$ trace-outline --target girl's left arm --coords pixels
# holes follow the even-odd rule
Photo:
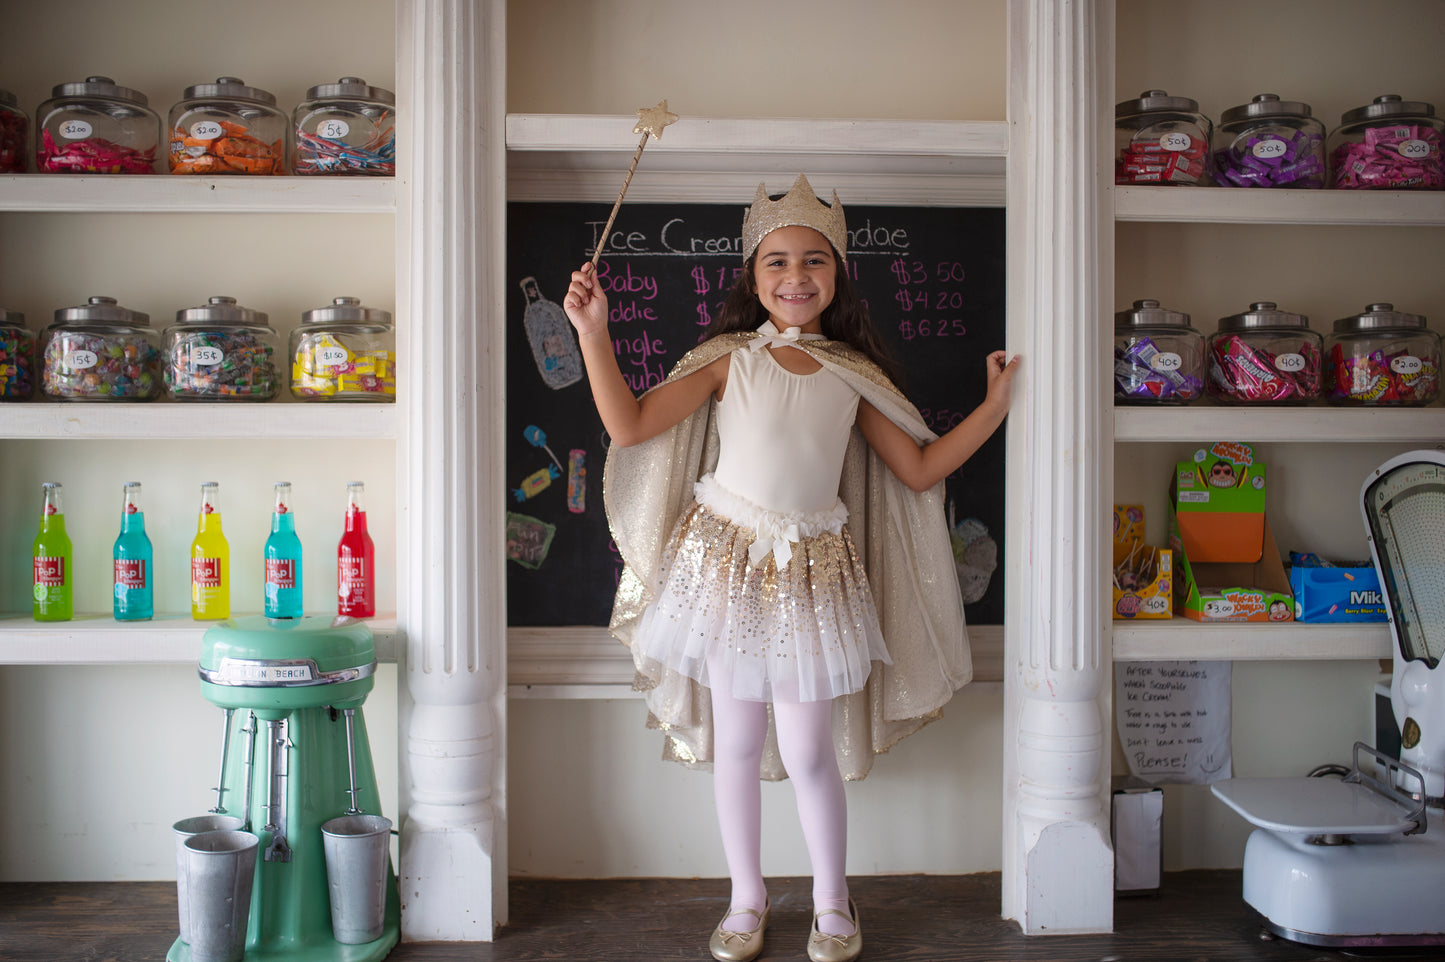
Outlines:
[[[988,384],[985,400],[959,424],[934,441],[921,445],[874,407],[860,399],[857,415],[857,424],[868,443],[902,482],[915,491],[926,491],[953,472],[973,455],[1001,424],[1008,411],[1013,378],[1019,364],[1019,357],[1008,360],[1006,351],[994,351],[986,359]]]

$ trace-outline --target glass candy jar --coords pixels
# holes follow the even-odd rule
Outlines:
[[[1209,119],[1198,111],[1198,102],[1188,98],[1170,96],[1162,90],[1147,90],[1136,99],[1116,104],[1116,184],[1196,185],[1207,183],[1212,125]]]
[[[1324,188],[1326,179],[1324,126],[1312,114],[1310,106],[1302,102],[1282,101],[1276,94],[1259,94],[1251,102],[1224,110],[1214,138],[1214,182],[1221,186],[1277,188]]]
[[[14,94],[5,90],[0,90],[0,173],[24,173],[27,169],[28,116],[16,106],[18,102]]]
[[[159,116],[149,108],[147,98],[138,91],[119,86],[109,77],[93,76],[82,82],[59,84],[52,89],[52,98],[42,103],[37,111],[36,134],[36,163],[38,172],[92,174],[153,174],[161,130]]]
[[[161,393],[160,354],[157,348],[157,333],[148,325],[149,315],[119,306],[113,297],[94,296],[86,304],[54,311],[55,321],[45,330],[41,389],[46,396],[68,400],[149,400]]]
[[[1204,336],[1191,326],[1189,314],[1161,308],[1158,300],[1135,300],[1132,309],[1115,313],[1114,356],[1114,394],[1117,403],[1152,403],[1181,404],[1196,400],[1204,391]]]
[[[395,94],[382,88],[369,86],[361,78],[343,77],[337,83],[314,86],[307,91],[306,99],[293,111],[295,145],[294,154],[294,173],[299,174],[395,175]]]
[[[336,297],[330,305],[302,313],[302,324],[291,333],[289,351],[292,361],[291,393],[304,400],[394,401],[396,390],[395,336],[389,311],[362,306],[356,297]]]
[[[34,337],[26,325],[23,313],[0,310],[0,401],[26,400],[32,395],[34,386]]]
[[[1209,338],[1209,369],[1208,392],[1212,398],[1231,404],[1298,403],[1318,398],[1321,390],[1322,337],[1309,328],[1307,316],[1279,310],[1274,302],[1256,302],[1245,312],[1219,319],[1217,332]]]
[[[239,78],[221,77],[217,81],[188,87],[169,113],[171,173],[279,175],[287,173],[286,144],[289,121],[277,107],[274,95],[262,89],[247,86]]]
[[[1404,101],[1397,94],[1376,97],[1371,104],[1345,112],[1341,118],[1341,124],[1329,137],[1331,186],[1341,189],[1407,189],[1436,190],[1445,189],[1445,165],[1441,149],[1445,122],[1435,115],[1433,105],[1425,102]]]
[[[164,384],[169,397],[179,400],[220,400],[265,401],[274,397],[279,387],[279,378],[273,355],[279,343],[278,334],[269,326],[267,314],[239,306],[233,297],[213,296],[204,305],[177,311],[175,323],[165,330]]]
[[[1431,403],[1438,396],[1441,355],[1441,336],[1427,328],[1425,316],[1396,311],[1390,303],[1369,304],[1363,313],[1335,321],[1332,333],[1326,343],[1331,402],[1344,405],[1414,406]]]

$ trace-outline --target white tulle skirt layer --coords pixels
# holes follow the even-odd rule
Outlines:
[[[633,642],[635,653],[708,686],[727,685],[735,698],[753,701],[817,701],[858,691],[865,685],[873,660],[891,664],[862,563],[845,525],[847,513],[841,502],[827,511],[785,516],[764,509],[721,487],[710,474],[696,485],[696,501],[676,524],[665,549],[652,603],[643,615]],[[725,670],[726,678],[709,678],[708,655],[718,652],[714,665]]]

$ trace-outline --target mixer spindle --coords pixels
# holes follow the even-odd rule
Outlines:
[[[223,743],[220,770],[217,787],[213,790],[217,793],[216,805],[208,811],[213,814],[227,814],[227,810],[224,806],[224,796],[227,790],[225,784],[225,776],[231,737],[231,725],[235,710],[232,706],[224,709],[225,718],[223,734]]]

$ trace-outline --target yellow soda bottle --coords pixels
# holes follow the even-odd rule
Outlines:
[[[223,534],[217,482],[207,482],[202,485],[198,530],[191,547],[191,595],[193,620],[219,620],[230,616],[229,592],[229,546]]]

